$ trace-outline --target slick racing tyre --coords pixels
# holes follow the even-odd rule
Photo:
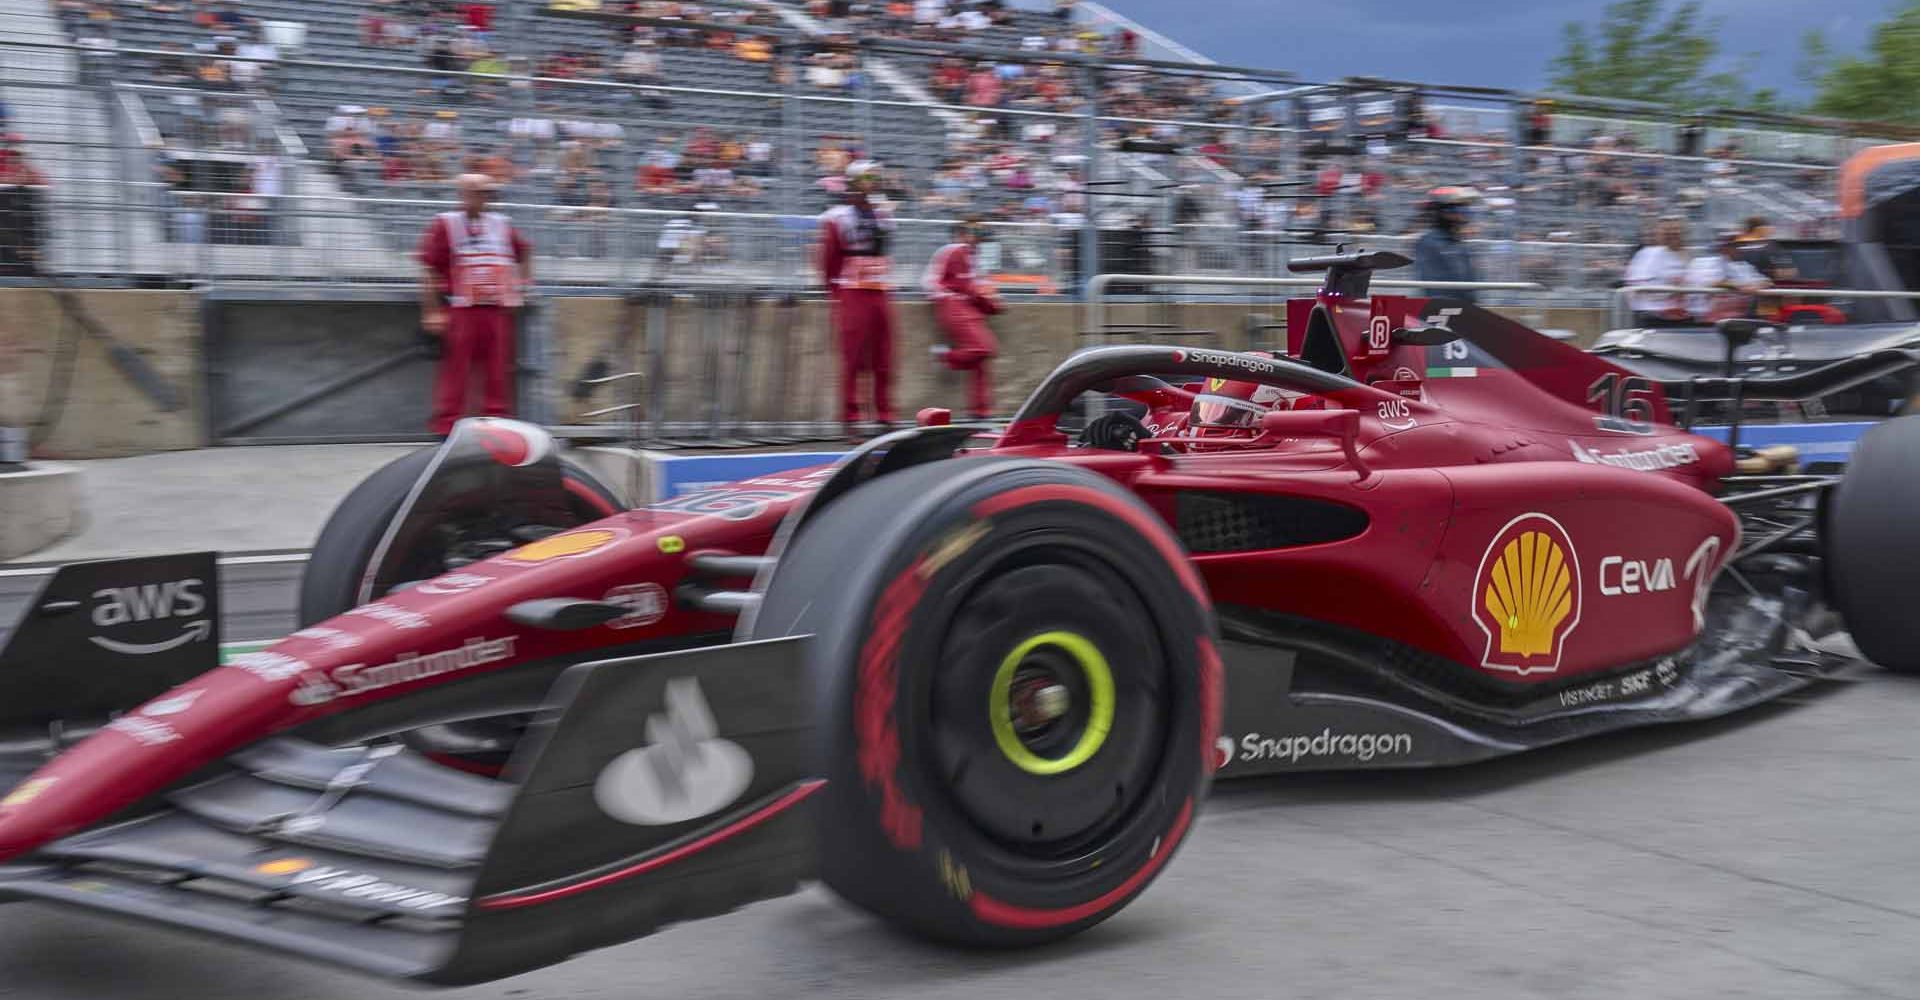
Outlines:
[[[357,594],[360,581],[390,522],[435,454],[435,448],[425,448],[394,460],[362,481],[336,506],[315,542],[300,586],[299,623],[302,628],[345,612],[361,603]],[[561,462],[575,521],[549,527],[565,529],[606,517],[623,509],[615,496],[584,469],[564,460]],[[419,564],[418,580],[441,573],[450,552],[400,553],[399,558]]]
[[[1862,654],[1884,668],[1905,673],[1920,673],[1920,629],[1914,626],[1910,595],[1920,592],[1920,525],[1913,517],[1912,496],[1920,484],[1920,415],[1890,419],[1871,428],[1855,446],[1840,484],[1831,492],[1824,515],[1825,572],[1832,603]]]
[[[961,945],[1022,946],[1069,936],[1116,913],[1150,884],[1188,833],[1211,779],[1221,686],[1210,605],[1176,538],[1147,507],[1105,478],[1064,464],[967,457],[880,476],[830,505],[781,552],[750,628],[755,639],[810,633],[808,667],[816,698],[818,772],[828,780],[816,812],[822,878],[844,897],[925,937]]]

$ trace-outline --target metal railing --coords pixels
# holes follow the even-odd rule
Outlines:
[[[1865,289],[1838,289],[1818,287],[1796,288],[1764,288],[1746,292],[1719,286],[1650,285],[1624,285],[1614,289],[1608,299],[1608,324],[1618,330],[1632,325],[1631,297],[1638,294],[1718,296],[1783,299],[1920,300],[1920,291]],[[1701,326],[1710,325],[1703,319]]]
[[[1267,278],[1194,274],[1154,275],[1150,274],[1105,273],[1095,276],[1088,284],[1086,299],[1087,322],[1084,328],[1087,334],[1104,341],[1107,329],[1106,312],[1108,288],[1117,283],[1157,286],[1181,285],[1244,288],[1318,288],[1324,283],[1320,278],[1279,277]],[[1399,289],[1422,289],[1431,291],[1542,291],[1544,286],[1529,282],[1476,282],[1375,279],[1369,283],[1372,288]]]

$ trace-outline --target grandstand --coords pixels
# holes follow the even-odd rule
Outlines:
[[[760,282],[803,275],[812,216],[832,200],[839,166],[859,155],[887,164],[905,275],[943,239],[946,220],[973,213],[996,225],[1000,270],[1041,273],[1066,288],[1087,225],[1099,230],[1111,265],[1276,274],[1289,254],[1350,237],[1393,246],[1417,232],[1420,196],[1436,184],[1468,184],[1488,194],[1482,228],[1489,276],[1548,280],[1568,294],[1592,295],[1610,281],[1652,215],[1678,209],[1709,228],[1761,213],[1795,234],[1817,234],[1832,219],[1831,170],[1859,141],[1800,129],[1715,126],[1688,136],[1684,123],[1584,108],[1531,109],[1518,98],[1297,84],[1223,69],[1094,3],[1019,10],[996,3],[732,0],[714,9],[671,3],[454,3],[437,0],[250,0],[242,6],[189,0],[0,0],[8,31],[7,104],[53,189],[51,268],[71,274],[230,281],[411,281],[411,244],[459,171],[482,168],[507,180],[502,200],[539,247],[543,283],[605,285],[694,272]],[[1097,78],[1073,60],[1088,54],[1111,60]],[[690,230],[707,235],[698,253],[675,240]]]

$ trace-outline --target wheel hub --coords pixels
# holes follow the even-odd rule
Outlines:
[[[1111,728],[1114,715],[1114,684],[1110,668],[1097,646],[1077,633],[1058,630],[1033,635],[1015,646],[1002,660],[989,693],[988,712],[997,747],[1017,768],[1034,775],[1059,775],[1076,769],[1097,754]]]

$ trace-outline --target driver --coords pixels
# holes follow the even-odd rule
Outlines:
[[[1182,413],[1168,405],[1172,400],[1155,401],[1131,397],[1150,406],[1146,421],[1127,412],[1109,412],[1092,421],[1082,434],[1082,443],[1113,450],[1132,451],[1145,438],[1198,439],[1191,443],[1169,441],[1165,447],[1190,452],[1236,447],[1258,436],[1261,419],[1269,411],[1328,409],[1328,401],[1318,396],[1254,382],[1221,378],[1207,378],[1183,387],[1193,400]],[[1249,352],[1261,356],[1274,356],[1267,352]],[[1215,439],[1214,443],[1200,443],[1206,439]]]
[[[1249,381],[1216,379],[1204,381],[1189,411],[1186,429],[1187,436],[1247,438],[1256,433],[1262,417],[1269,411],[1324,409],[1327,401],[1313,395]]]

